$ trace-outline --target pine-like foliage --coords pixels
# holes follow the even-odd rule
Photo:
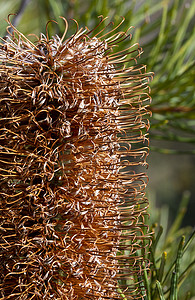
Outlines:
[[[141,50],[138,45],[134,45],[123,51],[116,53],[112,50],[130,35],[116,30],[118,26],[105,35],[102,29],[97,35],[87,29],[78,29],[74,35],[64,41],[68,25],[66,19],[63,38],[57,36],[50,38],[42,34],[33,44],[8,21],[13,31],[0,45],[0,262],[0,299],[76,299],[121,299],[121,292],[129,299],[137,299],[143,295],[139,280],[144,260],[144,250],[150,240],[147,228],[144,221],[147,205],[144,192],[147,182],[145,174],[136,167],[146,165],[146,158],[148,154],[147,120],[148,82],[150,75],[145,73],[145,66],[136,66],[136,59],[140,54]],[[126,60],[130,64],[125,68]]]

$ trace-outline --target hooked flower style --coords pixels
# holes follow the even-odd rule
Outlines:
[[[121,299],[121,293],[128,299],[137,299],[142,297],[139,279],[142,273],[143,265],[147,268],[149,263],[144,260],[143,251],[151,239],[145,221],[148,203],[145,197],[145,188],[147,184],[147,177],[140,167],[145,166],[148,153],[148,90],[148,81],[152,74],[146,74],[145,67],[137,65],[136,61],[142,50],[137,44],[116,53],[115,47],[129,38],[130,34],[117,30],[123,21],[109,32],[105,34],[105,28],[96,34],[88,29],[78,28],[74,35],[65,39],[69,23],[64,18],[65,30],[62,38],[56,35],[50,39],[48,35],[41,34],[34,43],[28,39],[12,25],[8,17],[9,27],[13,29],[9,36],[3,39],[0,45],[0,230],[0,299],[65,299],[69,300],[94,299]],[[103,22],[101,17],[99,25]]]

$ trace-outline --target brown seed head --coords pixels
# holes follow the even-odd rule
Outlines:
[[[128,33],[111,31],[108,35],[101,31],[96,36],[87,29],[78,29],[74,35],[64,40],[68,25],[65,19],[66,27],[63,39],[56,36],[51,39],[42,34],[36,43],[32,43],[8,21],[14,32],[0,44],[0,227],[1,234],[0,245],[0,299],[66,299],[70,300],[93,299],[120,299],[119,285],[128,299],[141,298],[138,283],[134,283],[134,274],[139,278],[142,272],[143,257],[140,252],[150,240],[144,218],[146,214],[147,202],[144,191],[148,180],[144,173],[139,171],[138,166],[146,165],[146,158],[148,154],[148,111],[145,102],[149,99],[147,82],[150,75],[145,73],[145,67],[136,65],[136,59],[141,53],[139,46],[135,45],[117,53],[112,52],[113,47],[129,37]]]

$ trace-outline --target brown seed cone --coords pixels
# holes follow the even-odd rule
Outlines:
[[[148,152],[147,122],[147,107],[143,102],[149,99],[146,91],[149,74],[145,74],[145,67],[133,64],[141,49],[135,45],[118,53],[112,53],[112,48],[129,36],[125,33],[119,32],[106,36],[101,31],[98,35],[90,37],[91,32],[87,29],[78,29],[74,35],[64,41],[57,36],[50,39],[42,34],[36,43],[32,43],[8,21],[14,32],[0,44],[0,235],[0,299],[79,299],[120,299],[121,289],[129,300],[141,297],[138,283],[134,283],[134,274],[138,279],[142,272],[143,257],[138,251],[143,250],[150,238],[144,221],[147,205],[144,192],[147,180],[145,174],[137,172],[136,166],[145,165]],[[129,62],[128,68],[124,68],[125,62]]]

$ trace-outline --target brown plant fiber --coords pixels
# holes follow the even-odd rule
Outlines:
[[[148,153],[148,117],[147,104],[149,99],[147,86],[150,75],[145,73],[145,66],[138,66],[135,61],[142,51],[138,45],[134,45],[123,51],[116,53],[114,47],[130,36],[126,33],[117,31],[118,26],[108,34],[101,30],[97,36],[87,29],[78,29],[74,35],[66,39],[67,22],[64,18],[66,27],[62,40],[57,36],[50,38],[42,34],[34,44],[8,22],[13,29],[13,33],[1,42],[0,47],[0,299],[29,299],[64,299],[68,300],[95,299],[121,299],[122,291],[128,300],[141,298],[139,279],[142,273],[144,258],[141,252],[150,241],[147,227],[144,220],[148,204],[145,198],[146,176],[138,167],[145,166]]]

